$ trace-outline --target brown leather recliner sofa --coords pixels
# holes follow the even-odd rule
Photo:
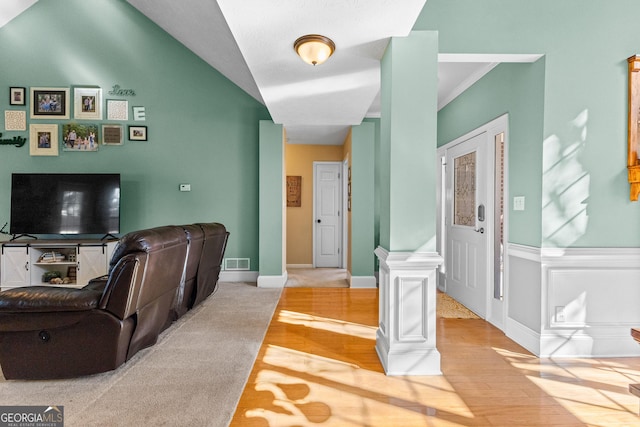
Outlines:
[[[229,233],[221,223],[199,223],[182,226],[166,226],[131,232],[121,238],[111,257],[108,276],[94,279],[84,288],[78,289],[50,286],[39,286],[16,288],[0,292],[0,365],[6,379],[45,379],[66,378],[98,373],[116,369],[139,351],[155,344],[160,333],[176,320],[213,293],[216,288]]]

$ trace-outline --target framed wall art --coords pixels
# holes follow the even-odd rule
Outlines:
[[[5,130],[10,131],[27,131],[26,122],[26,111],[18,110],[5,110]]]
[[[129,135],[129,140],[134,141],[147,141],[147,126],[130,126],[128,127]]]
[[[30,139],[30,156],[58,156],[58,125],[54,124],[31,124],[29,129],[30,131],[29,135]]]
[[[102,145],[123,145],[123,125],[102,125]]]
[[[25,105],[26,101],[25,97],[26,95],[26,89],[23,87],[10,87],[10,102],[9,100],[10,105]]]
[[[286,176],[287,188],[287,207],[301,207],[301,186],[302,176]]]
[[[128,101],[124,100],[106,100],[107,110],[107,120],[128,120]]]
[[[102,120],[102,88],[83,88],[79,87],[74,89],[74,118],[82,120]]]
[[[69,109],[68,104],[69,92],[69,88],[56,88],[30,87],[31,119],[69,119]]]
[[[63,141],[64,139],[63,151],[88,152],[93,152],[98,151],[99,139],[98,124],[74,123],[68,123],[63,125],[62,129]]]

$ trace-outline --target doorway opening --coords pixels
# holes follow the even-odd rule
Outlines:
[[[438,157],[442,166],[438,186],[438,249],[445,259],[438,275],[438,288],[449,295],[498,328],[504,330],[506,311],[506,295],[508,287],[506,272],[504,243],[507,239],[508,210],[504,207],[507,183],[508,115],[504,115],[439,148]]]

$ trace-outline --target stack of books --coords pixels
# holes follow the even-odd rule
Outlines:
[[[65,255],[61,253],[51,251],[53,252],[49,252],[43,253],[38,262],[51,263],[56,262],[60,262],[65,260]]]

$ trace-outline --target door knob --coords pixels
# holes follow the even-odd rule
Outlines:
[[[317,223],[321,223],[321,219],[317,219]]]

